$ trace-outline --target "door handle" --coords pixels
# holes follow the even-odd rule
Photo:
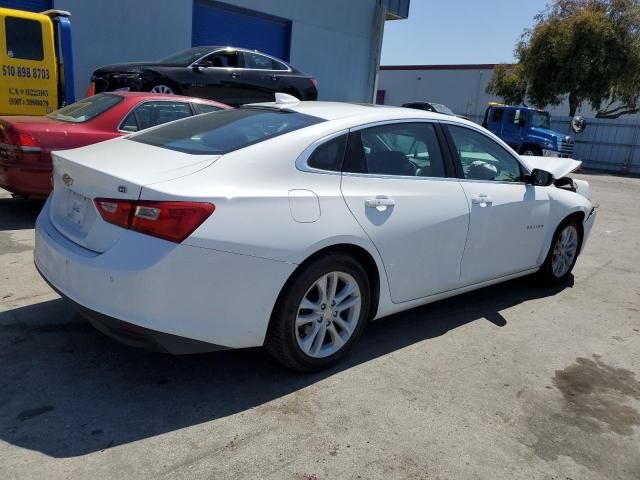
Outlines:
[[[492,204],[492,199],[486,194],[480,194],[476,197],[472,197],[472,204],[476,204],[482,207],[489,205],[487,204]]]
[[[385,196],[377,196],[372,199],[365,199],[365,206],[368,208],[375,208],[379,211],[385,211],[388,207],[392,207],[396,204],[394,200]]]
[[[233,72],[229,75],[233,78],[237,78],[239,75],[238,73],[234,72]]]
[[[275,76],[271,76],[270,78],[274,81],[279,80],[279,77]]]

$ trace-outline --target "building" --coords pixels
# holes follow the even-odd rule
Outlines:
[[[52,8],[71,11],[76,92],[81,96],[87,89],[92,71],[102,65],[132,61],[155,60],[180,50],[199,45],[229,45],[260,50],[283,59],[318,79],[319,99],[368,102],[373,99],[385,20],[407,19],[410,0],[194,0],[0,0],[0,6],[40,12]]]
[[[379,103],[395,105],[416,101],[429,101],[444,104],[457,113],[465,115],[476,121],[481,121],[488,102],[502,100],[486,93],[486,88],[493,75],[494,64],[454,64],[452,65],[397,65],[380,67],[377,98]],[[568,116],[568,101],[556,106],[550,106],[546,109],[554,117]],[[578,114],[588,118],[595,117],[595,113],[586,102],[579,109]],[[639,119],[640,115],[626,115],[624,119]]]

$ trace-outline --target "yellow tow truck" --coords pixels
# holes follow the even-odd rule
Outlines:
[[[75,101],[71,39],[70,13],[58,10],[50,10],[40,13],[36,13],[4,8],[0,8],[0,115],[45,115]]]

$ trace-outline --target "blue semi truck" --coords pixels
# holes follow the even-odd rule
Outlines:
[[[561,157],[573,157],[574,139],[570,136],[550,129],[550,116],[548,112],[524,106],[512,106],[495,103],[490,103],[485,113],[482,125],[500,138],[517,152],[522,155]]]

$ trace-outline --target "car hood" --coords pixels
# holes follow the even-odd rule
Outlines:
[[[559,142],[567,136],[555,131],[538,127],[533,127],[529,129],[537,136],[546,139],[552,140],[558,142]]]
[[[574,159],[567,158],[532,156],[521,155],[520,157],[523,163],[528,167],[530,171],[536,168],[550,173],[557,179],[561,178],[574,171],[579,168],[582,162]]]
[[[99,68],[94,71],[94,75],[106,74],[121,73],[132,73],[139,72],[146,68],[162,66],[162,64],[158,62],[131,62],[127,63],[115,64],[104,66]]]

